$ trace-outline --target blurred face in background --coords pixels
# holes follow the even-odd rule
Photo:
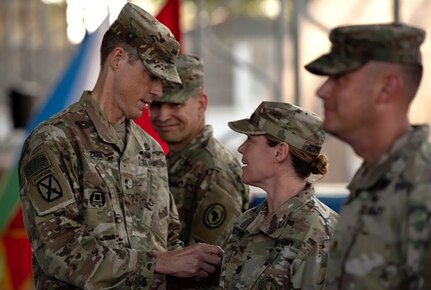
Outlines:
[[[205,126],[205,120],[204,116],[207,105],[207,96],[201,92],[182,103],[176,104],[178,103],[153,102],[150,106],[150,119],[154,128],[162,140],[167,143],[169,150],[178,151],[182,149],[200,134]]]
[[[323,101],[324,113],[324,118],[323,129],[345,141],[353,140],[359,136],[363,136],[370,126],[374,126],[376,110],[375,111],[374,99],[380,88],[378,63],[370,62],[365,65],[353,71],[337,75],[329,76],[317,91],[317,95]]]

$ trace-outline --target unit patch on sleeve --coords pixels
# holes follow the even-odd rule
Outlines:
[[[210,205],[205,211],[204,218],[205,216],[205,225],[210,228],[216,228],[223,224],[223,221],[224,223],[226,217],[226,213],[225,209],[223,205],[217,203],[217,204]]]
[[[40,193],[45,200],[49,202],[53,201],[59,198],[63,195],[62,190],[57,180],[54,176],[50,175],[41,180],[37,183],[38,188]]]
[[[23,167],[23,172],[26,178],[26,190],[32,204],[40,216],[53,212],[76,201],[65,175],[56,161],[58,158],[53,153],[48,150],[44,151],[35,153]]]

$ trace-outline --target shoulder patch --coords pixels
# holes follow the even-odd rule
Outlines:
[[[61,197],[63,194],[62,190],[57,180],[54,176],[50,175],[49,175],[37,183],[38,188],[41,195],[47,202],[50,202],[55,200]]]
[[[232,193],[228,193],[225,188],[214,182],[201,199],[197,201],[197,205],[194,212],[190,233],[192,238],[195,240],[218,245],[222,245],[230,231],[235,220],[241,213],[241,207],[242,205],[239,196],[233,196]]]
[[[54,155],[54,153],[48,150],[44,150],[36,153],[34,156],[31,156],[29,161],[23,165],[23,173],[27,181],[25,184],[25,189],[31,202],[31,203],[39,215],[43,215],[51,213],[76,201],[67,180],[57,161],[58,157]]]
[[[258,282],[258,289],[261,290],[279,290],[280,288],[279,284],[277,282],[274,278],[270,277],[266,277],[264,278]]]
[[[48,175],[52,174],[51,168],[51,164],[48,158],[46,153],[43,152],[35,156],[29,161],[25,164],[23,169],[27,179],[31,180],[33,184],[39,183],[38,182],[38,181],[44,178]]]
[[[206,208],[204,215],[205,221],[205,225],[210,228],[216,228],[222,225],[224,222],[226,218],[226,212],[225,207],[221,204],[217,203],[211,205]]]

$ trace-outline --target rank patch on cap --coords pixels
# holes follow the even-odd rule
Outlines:
[[[216,228],[220,226],[224,223],[226,216],[226,212],[225,207],[221,204],[216,204],[210,205],[205,211],[204,215],[205,221],[205,225],[210,228]]]

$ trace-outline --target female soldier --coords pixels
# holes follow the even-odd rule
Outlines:
[[[278,102],[262,102],[248,120],[244,119],[228,123],[229,127],[233,130],[247,135],[247,140],[237,149],[242,155],[243,169],[241,178],[244,183],[262,188],[267,194],[267,198],[262,204],[243,213],[236,221],[226,245],[220,284],[225,289],[319,289],[323,288],[329,246],[338,215],[316,198],[314,189],[308,178],[312,174],[322,175],[326,173],[328,160],[325,155],[319,154],[325,137],[319,116],[291,104]]]

